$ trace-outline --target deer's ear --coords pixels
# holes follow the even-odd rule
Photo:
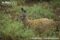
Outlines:
[[[26,13],[26,10],[24,10],[24,13]]]
[[[26,13],[26,9],[25,11],[24,8],[21,8],[21,11],[25,13]]]
[[[25,9],[21,8],[22,11]]]

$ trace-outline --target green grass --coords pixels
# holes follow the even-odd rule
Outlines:
[[[27,38],[28,36],[28,38],[33,36],[34,34],[32,30],[30,28],[28,31],[28,29],[24,27],[22,23],[18,21],[12,21],[11,18],[10,20],[8,16],[4,15],[4,18],[2,14],[1,13],[2,17],[3,18],[5,19],[0,20],[0,34],[2,32],[4,34],[3,37],[4,38],[7,40],[8,38],[12,37],[13,37],[14,40],[16,36],[16,40],[18,35],[18,38],[22,38],[20,37],[25,38]],[[3,25],[1,25],[2,22]],[[1,16],[0,15],[0,17],[1,17]],[[10,37],[9,37],[9,36],[10,36]]]
[[[5,38],[6,40],[8,40],[8,38],[11,39],[10,37],[12,37],[12,39],[14,39],[14,40],[16,39],[16,40],[25,39],[25,38],[30,38],[30,37],[36,36],[35,32],[34,33],[32,29],[28,29],[26,27],[24,27],[23,23],[19,20],[18,21],[15,21],[11,19],[11,20],[8,14],[4,14],[3,10],[2,12],[0,12],[0,32],[2,32],[4,35],[3,35],[3,38]],[[54,17],[54,14],[51,11],[50,9],[47,8],[47,9],[42,7],[42,6],[39,5],[30,6],[30,7],[29,6],[13,6],[14,7],[9,10],[10,11],[11,10],[11,11],[16,11],[16,13],[13,13],[13,14],[16,14],[17,13],[17,14],[20,14],[21,12],[20,8],[22,7],[27,11],[27,14],[29,17],[28,18],[32,18],[32,19],[39,19],[39,18],[44,18],[45,16],[46,18],[50,18],[50,19]],[[50,31],[50,33],[48,33],[49,34],[49,36],[56,37],[56,35],[54,34],[54,31]],[[44,33],[45,36],[44,36],[45,37],[47,36],[47,33],[46,34]],[[52,32],[54,35],[52,36]],[[38,36],[39,34],[37,34]],[[9,37],[9,36],[11,36]],[[16,17],[17,18],[17,17]]]
[[[23,6],[23,8],[28,12],[26,14],[33,19],[42,18],[51,18],[49,19],[53,18],[54,15],[52,11],[48,8],[44,8],[40,5],[36,5],[32,6],[28,7],[30,6]]]

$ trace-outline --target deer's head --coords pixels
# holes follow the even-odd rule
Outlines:
[[[26,19],[26,9],[25,11],[22,7],[21,9],[22,13],[20,14],[19,18],[22,20]]]

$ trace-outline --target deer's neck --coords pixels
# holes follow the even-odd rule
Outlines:
[[[28,26],[27,25],[29,21],[29,20],[30,19],[26,18],[23,20],[22,21],[24,25],[24,26]]]

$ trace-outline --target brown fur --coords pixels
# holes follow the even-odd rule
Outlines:
[[[55,21],[51,19],[45,18],[43,18],[31,20],[26,17],[25,18],[21,16],[21,17],[25,19],[22,20],[22,22],[24,25],[26,27],[34,29],[38,28],[44,30],[51,29],[49,28],[54,28],[56,25]]]

